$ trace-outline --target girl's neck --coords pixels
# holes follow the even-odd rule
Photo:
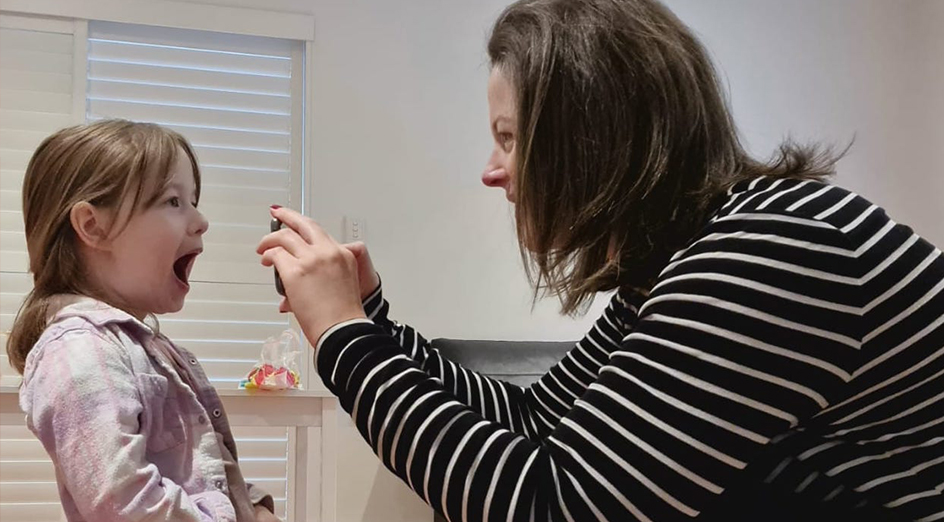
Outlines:
[[[148,316],[151,315],[150,312],[137,310],[132,307],[127,305],[124,300],[117,296],[113,295],[104,289],[100,289],[96,292],[90,293],[84,295],[102,302],[112,307],[120,310],[130,315],[143,323]]]

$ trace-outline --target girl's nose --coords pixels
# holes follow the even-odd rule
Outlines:
[[[192,234],[200,236],[207,232],[209,226],[209,222],[201,212],[197,211],[197,218],[192,226]]]

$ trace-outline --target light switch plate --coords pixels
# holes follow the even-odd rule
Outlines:
[[[344,242],[347,243],[361,241],[366,241],[366,225],[363,219],[349,216],[343,217]]]

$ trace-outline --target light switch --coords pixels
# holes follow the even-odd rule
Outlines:
[[[366,227],[363,219],[354,217],[346,216],[344,219],[344,229],[345,233],[344,242],[349,243],[349,242],[364,241],[366,240]]]

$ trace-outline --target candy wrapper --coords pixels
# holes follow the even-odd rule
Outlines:
[[[245,378],[239,384],[240,389],[278,390],[293,389],[302,389],[299,377],[298,369],[301,358],[301,343],[297,334],[291,329],[287,329],[278,336],[267,339],[263,346],[260,359]]]

